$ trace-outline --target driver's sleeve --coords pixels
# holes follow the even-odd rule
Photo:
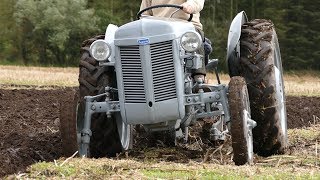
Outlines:
[[[203,8],[204,6],[204,0],[187,0],[186,4],[187,3],[194,7],[194,11],[193,14],[199,13]]]
[[[140,11],[146,8],[151,6],[150,1],[151,0],[142,0],[140,8]],[[144,12],[143,15],[147,15],[152,16],[153,14],[151,10]]]

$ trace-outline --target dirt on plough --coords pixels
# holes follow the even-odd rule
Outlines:
[[[59,112],[60,104],[68,101],[72,98],[76,88],[35,89],[31,87],[27,88],[19,88],[15,89],[9,88],[0,89],[0,170],[0,177],[10,174],[24,172],[27,166],[40,161],[52,161],[62,156],[61,147],[61,142],[59,130]],[[295,97],[287,96],[288,128],[302,128],[320,123],[320,97]],[[210,158],[207,154],[212,154],[218,148],[223,146],[217,144],[214,149],[198,147],[196,142],[186,147],[182,145],[178,147],[167,148],[162,152],[158,153],[154,158],[167,161],[186,162],[190,159],[195,159],[199,158],[203,159]],[[147,145],[147,148],[138,148],[128,153],[130,157],[144,159],[154,148],[158,149],[167,146],[160,140],[151,145]],[[201,141],[209,147],[214,145],[202,135],[202,127],[205,131],[206,122],[201,122],[190,129],[194,134],[190,138],[191,142]],[[137,129],[135,144],[140,144],[147,143],[146,138],[143,134],[139,134],[139,130]],[[228,148],[224,148],[225,151],[232,151]]]

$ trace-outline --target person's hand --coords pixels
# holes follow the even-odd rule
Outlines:
[[[183,11],[186,13],[191,14],[194,12],[194,7],[187,3],[184,3],[180,5],[183,7]]]

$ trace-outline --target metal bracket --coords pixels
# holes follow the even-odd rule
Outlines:
[[[252,129],[251,130],[257,126],[257,122],[252,119],[251,120],[251,116],[248,111],[244,110],[244,115],[245,117],[243,118],[247,119],[247,124],[248,128]]]
[[[203,56],[198,54],[193,54],[191,57],[187,58],[185,58],[185,64],[187,68],[192,69],[199,69],[203,67]]]
[[[115,66],[115,62],[107,61],[100,61],[99,64],[99,66]]]
[[[213,124],[211,129],[210,130],[210,139],[212,139],[214,141],[220,140],[223,141],[225,140],[226,135],[229,131],[226,125],[223,117],[221,117],[217,122]]]
[[[119,101],[110,101],[110,97],[109,99],[110,94],[109,91],[113,88],[106,88],[106,93],[101,94],[94,96],[86,96],[84,97],[85,101],[85,111],[83,129],[81,130],[80,145],[79,155],[82,156],[88,156],[89,151],[90,137],[92,136],[91,127],[91,120],[92,114],[97,113],[106,113],[109,118],[113,112],[120,112],[120,105]],[[106,97],[105,101],[101,102],[97,102],[96,100],[101,97],[102,97],[104,96]]]
[[[220,103],[223,109],[211,111],[210,107],[205,108],[206,112],[201,112],[201,111],[196,114],[196,118],[203,118],[215,116],[224,115],[225,117],[225,122],[231,121],[230,120],[230,115],[228,107],[227,90],[227,88],[223,85],[218,85],[212,86],[204,84],[199,84],[199,88],[200,86],[199,93],[195,94],[186,94],[185,97],[185,105],[188,106],[195,106],[200,105],[202,108],[216,102]],[[212,92],[203,92],[203,89],[201,89],[201,86],[205,86],[204,85],[210,88]]]

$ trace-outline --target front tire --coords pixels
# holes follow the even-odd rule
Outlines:
[[[250,116],[251,112],[250,110],[249,97],[247,89],[246,83],[243,77],[236,76],[231,78],[229,85],[229,90],[228,99],[230,110],[231,124],[231,128],[232,144],[234,155],[233,160],[236,165],[253,164],[253,143],[252,130],[253,126],[250,122],[251,117]]]
[[[72,155],[76,152],[78,151],[77,130],[77,123],[75,119],[77,119],[75,111],[72,110],[77,109],[78,109],[78,107],[74,107],[75,104],[78,104],[79,94],[78,90],[74,95],[74,97],[68,101],[62,102],[60,106],[60,124],[59,128],[61,136],[62,146],[62,151],[64,156],[68,157]]]
[[[277,36],[272,22],[267,20],[258,19],[245,23],[242,27],[240,42],[240,53],[241,57],[240,62],[240,75],[246,79],[249,93],[252,115],[252,119],[257,122],[257,127],[253,129],[254,143],[254,151],[260,155],[265,156],[269,156],[273,154],[283,154],[287,146],[287,117],[285,103],[284,87],[280,51]]]
[[[85,102],[84,97],[87,96],[92,96],[104,93],[105,91],[105,87],[109,86],[113,87],[113,69],[109,67],[99,66],[99,64],[96,60],[92,58],[89,52],[89,48],[92,43],[96,40],[100,39],[104,39],[103,34],[87,40],[83,42],[81,50],[81,57],[79,65],[79,91],[80,95],[79,100],[79,104],[84,107]],[[114,118],[108,119],[106,113],[98,113],[92,115],[91,120],[91,127],[92,135],[90,139],[89,152],[89,156],[96,158],[106,156],[110,157],[114,156],[122,151],[121,144],[117,130],[116,120]],[[84,111],[80,111],[78,115],[78,117],[84,117]],[[96,101],[104,101],[103,97]],[[78,119],[78,123],[81,123]]]
[[[71,151],[75,151],[75,144],[77,149],[81,148],[80,137],[80,133],[83,127],[85,108],[85,103],[84,96],[93,96],[104,93],[106,86],[112,87],[116,87],[116,82],[115,73],[113,67],[99,66],[99,63],[90,56],[89,49],[90,45],[96,40],[101,39],[105,39],[103,35],[86,40],[82,45],[81,52],[81,57],[79,65],[79,90],[74,99],[72,108],[67,105],[60,111],[70,111],[65,113],[60,113],[61,129],[63,134],[69,133],[70,138],[64,135],[62,136],[63,140],[63,149],[66,150],[66,155],[70,155]],[[103,157],[112,157],[124,150],[131,148],[132,143],[131,126],[127,125],[122,122],[121,115],[117,113],[108,118],[107,117],[106,113],[97,113],[92,115],[91,120],[91,127],[92,135],[90,139],[89,150],[87,156],[96,158]],[[113,100],[117,100],[117,94],[115,93],[110,95]],[[99,102],[105,101],[104,97],[96,100]],[[69,153],[67,149],[70,149]]]

